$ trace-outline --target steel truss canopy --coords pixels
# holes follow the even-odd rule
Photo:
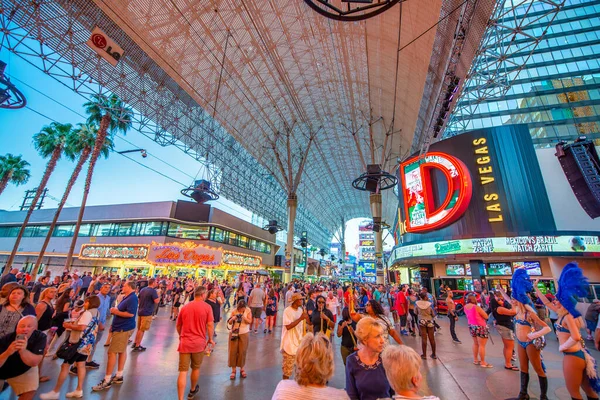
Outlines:
[[[207,166],[208,176],[221,195],[270,220],[286,221],[286,191],[275,154],[282,155],[281,163],[294,170],[299,166],[309,141],[314,139],[297,193],[299,205],[295,231],[307,231],[317,247],[326,247],[342,219],[370,216],[368,194],[353,189],[351,182],[365,171],[368,164],[378,164],[391,173],[399,160],[408,157],[416,137],[430,135],[431,122],[447,82],[447,71],[461,78],[465,76],[495,5],[493,0],[403,0],[373,18],[356,22],[339,21],[321,16],[302,0],[229,0],[215,1],[169,0],[0,0],[0,48],[17,54],[85,97],[106,91],[117,94],[136,111],[134,128],[162,145],[175,145]],[[124,51],[114,66],[86,45],[94,29],[100,29]],[[393,222],[398,202],[391,190],[384,192],[383,221]],[[286,140],[276,140],[283,135],[290,135],[289,150]],[[468,27],[461,31],[457,41],[457,27]]]

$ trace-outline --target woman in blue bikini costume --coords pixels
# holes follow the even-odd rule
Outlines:
[[[529,374],[529,365],[530,363],[538,376],[540,387],[540,400],[547,400],[548,382],[544,369],[542,361],[541,350],[532,345],[535,339],[543,336],[551,331],[550,327],[538,317],[531,299],[528,294],[533,291],[533,284],[526,270],[524,269],[516,269],[513,275],[511,282],[512,294],[513,298],[512,303],[515,314],[515,329],[520,369],[521,386],[518,400],[527,400],[530,398],[528,394]],[[511,301],[500,287],[499,290],[507,301]],[[542,328],[536,332],[535,326]]]
[[[558,290],[555,301],[551,302],[540,292],[536,284],[536,292],[544,305],[558,314],[558,320],[555,325],[557,335],[559,342],[559,350],[564,353],[563,364],[563,372],[568,392],[573,400],[581,400],[580,387],[586,394],[588,400],[599,399],[598,394],[600,390],[600,382],[596,368],[596,362],[587,350],[579,330],[584,327],[580,312],[576,310],[578,298],[587,296],[588,281],[576,263],[569,263],[564,267],[558,282]]]

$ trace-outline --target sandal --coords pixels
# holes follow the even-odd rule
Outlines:
[[[483,368],[493,368],[493,365],[489,364],[481,364],[479,365]]]
[[[236,372],[232,372],[230,375],[230,380],[235,380],[236,374]]]
[[[476,365],[480,365],[480,361],[473,361],[473,364]]]
[[[506,367],[506,366],[504,367],[506,370],[519,371],[519,368],[516,366]]]
[[[242,370],[241,372],[240,370],[240,374],[241,378],[246,378],[247,376],[246,372]]]

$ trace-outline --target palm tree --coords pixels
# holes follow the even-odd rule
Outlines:
[[[28,168],[31,165],[26,161],[22,159],[21,155],[15,156],[9,153],[4,156],[0,156],[0,195],[9,183],[9,182],[14,184],[17,186],[27,183],[30,177],[30,172]]]
[[[77,163],[73,171],[62,198],[59,203],[45,240],[38,256],[32,275],[34,281],[36,276],[44,255],[57,223],[59,217],[69,195],[84,165],[88,160],[95,144],[96,139],[98,132],[97,126],[92,124],[78,124],[78,127],[72,131],[68,138],[65,148],[65,156],[74,162],[77,158]],[[105,146],[101,149],[101,153],[105,158],[108,157],[109,153],[113,148],[113,141],[108,137],[105,141]]]
[[[100,95],[94,95],[91,101],[85,103],[84,106],[86,112],[89,116],[87,120],[88,124],[99,124],[99,129],[90,158],[81,206],[79,212],[72,240],[65,264],[66,270],[70,269],[75,248],[89,192],[95,165],[103,149],[106,145],[107,138],[111,140],[114,133],[119,132],[125,134],[131,128],[133,116],[133,111],[122,102],[119,97],[114,94],[110,96]]]
[[[15,257],[21,240],[29,220],[50,177],[63,153],[67,137],[73,128],[71,124],[63,124],[55,122],[43,127],[40,132],[34,135],[33,140],[34,145],[39,154],[44,158],[50,157],[43,176],[28,211],[15,242],[14,246],[5,266],[4,273],[8,272],[12,266]]]

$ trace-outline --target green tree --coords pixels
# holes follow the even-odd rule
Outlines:
[[[65,156],[73,161],[77,160],[77,162],[58,206],[46,237],[35,264],[34,270],[32,275],[34,279],[41,264],[46,250],[55,228],[60,215],[68,197],[84,165],[88,160],[93,150],[98,132],[98,127],[93,124],[78,124],[77,128],[72,131],[67,140],[65,148]],[[101,155],[107,158],[113,147],[112,139],[107,137],[104,146],[101,150]]]
[[[18,186],[27,183],[30,177],[30,172],[28,168],[31,165],[19,155],[15,156],[9,153],[4,156],[0,156],[0,195],[4,190],[9,182]]]
[[[5,266],[4,273],[7,273],[11,268],[26,227],[33,212],[50,177],[63,153],[67,138],[73,128],[71,124],[63,124],[54,122],[49,125],[43,127],[40,132],[34,135],[33,140],[34,146],[40,155],[44,158],[50,158],[48,162],[44,173],[17,237],[12,251]]]
[[[88,124],[98,124],[99,128],[89,162],[82,201],[72,240],[65,264],[66,270],[70,269],[75,248],[90,188],[96,162],[101,154],[102,150],[106,145],[107,138],[111,140],[116,131],[125,134],[131,128],[133,116],[133,111],[128,107],[115,95],[108,96],[102,95],[95,95],[92,100],[84,104],[85,111],[88,115]]]

